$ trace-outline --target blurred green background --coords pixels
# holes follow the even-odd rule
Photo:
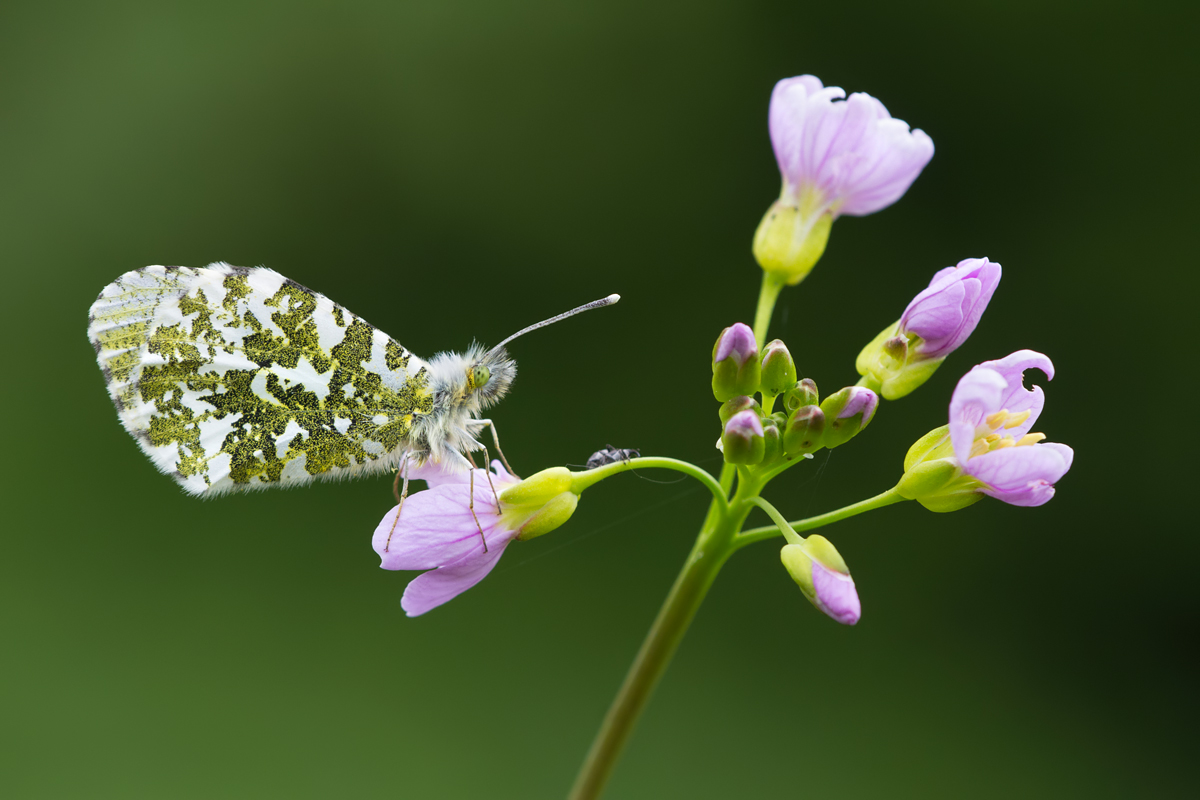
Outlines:
[[[380,571],[369,535],[392,501],[387,477],[200,502],[154,471],[117,422],[85,335],[86,311],[102,285],[143,264],[264,264],[333,297],[422,355],[497,340],[529,322],[616,290],[623,302],[516,343],[522,374],[495,416],[517,471],[581,462],[606,443],[718,466],[708,360],[718,330],[751,317],[760,275],[748,251],[754,226],[779,190],[765,119],[773,82],[802,72],[874,96],[937,143],[935,159],[902,202],[874,216],[837,222],[824,260],[801,287],[785,292],[772,328],[825,391],[854,381],[853,356],[942,267],[981,254],[1003,263],[1005,278],[977,333],[919,393],[883,408],[868,435],[776,483],[767,494],[792,518],[827,511],[893,485],[907,444],[942,421],[953,384],[970,365],[1026,346],[1049,353],[1058,369],[1039,430],[1076,448],[1076,465],[1048,507],[1025,510],[990,501],[941,517],[905,503],[825,529],[854,570],[865,612],[857,628],[843,628],[814,612],[779,565],[775,544],[744,550],[723,572],[643,720],[610,787],[610,797],[1173,797],[1196,791],[1197,535],[1188,499],[1195,493],[1191,426],[1196,295],[1195,12],[1155,3],[303,3],[8,2],[0,6],[0,236],[4,273],[4,526],[0,579],[0,795],[16,798],[561,797],[694,535],[706,507],[703,489],[622,476],[590,490],[567,528],[511,551],[481,586],[421,619],[405,619],[398,603],[409,574]]]

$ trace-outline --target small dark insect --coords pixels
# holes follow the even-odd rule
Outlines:
[[[587,469],[594,469],[608,464],[615,463],[619,461],[623,462],[640,456],[640,451],[636,449],[621,449],[615,448],[611,445],[607,445],[605,449],[593,453],[588,459],[586,465]]]

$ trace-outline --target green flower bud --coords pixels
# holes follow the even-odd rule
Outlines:
[[[808,274],[824,252],[833,220],[832,214],[828,211],[820,214],[804,213],[803,209],[795,204],[781,199],[772,205],[758,226],[753,241],[753,254],[764,271],[777,274],[788,285],[796,285]]]
[[[774,415],[771,419],[765,420],[763,425],[764,453],[761,463],[769,463],[775,460],[783,453],[782,436],[779,428],[773,419]]]
[[[784,398],[784,407],[787,412],[791,413],[802,407],[816,404],[820,401],[817,386],[811,379],[805,378],[786,391]]]
[[[759,402],[752,398],[744,395],[738,395],[724,402],[719,409],[719,415],[722,425],[728,422],[730,418],[741,411],[752,410],[759,414],[760,408]]]
[[[862,387],[854,386],[845,388],[825,399],[821,404],[821,409],[825,413],[827,424],[823,442],[826,447],[832,449],[848,441],[869,424],[878,405],[878,396],[872,390]]]
[[[744,323],[737,323],[723,330],[714,346],[712,364],[712,386],[714,395],[718,401],[724,402],[738,395],[751,395],[758,391],[760,380],[760,365],[756,340],[752,330]]]
[[[564,491],[549,500],[526,521],[519,529],[518,540],[525,541],[540,536],[553,530],[565,523],[571,517],[577,506],[579,496],[569,491]]]
[[[761,370],[760,387],[762,392],[767,395],[780,395],[792,388],[796,381],[796,368],[793,360],[785,344],[781,340],[777,339],[767,344],[764,349],[761,361]]]
[[[747,410],[740,412],[732,417],[726,424],[721,439],[721,443],[725,461],[731,464],[751,465],[760,463],[763,459],[765,451],[764,432],[762,424],[756,412]]]
[[[784,453],[791,456],[813,452],[821,447],[826,420],[822,409],[815,405],[807,405],[796,410],[787,423],[783,436]]]

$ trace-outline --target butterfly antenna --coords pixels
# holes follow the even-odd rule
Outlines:
[[[510,336],[494,347],[490,352],[494,353],[498,351],[511,341],[525,334],[535,330],[558,322],[582,312],[615,304],[621,297],[617,294],[611,294],[605,298],[591,302],[537,323],[527,327]]]

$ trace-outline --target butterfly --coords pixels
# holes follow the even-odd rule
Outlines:
[[[477,437],[492,423],[480,414],[507,394],[517,371],[504,346],[520,335],[583,311],[613,304],[620,298],[614,294],[521,330],[489,350],[475,344],[464,353],[439,353],[427,362],[340,305],[270,269],[237,267],[220,262],[201,268],[151,266],[128,272],[105,287],[89,311],[88,334],[122,424],[158,469],[174,478],[189,494],[211,496],[233,491],[305,484],[317,478],[339,478],[433,464],[447,472],[470,470],[470,452],[484,449]]]

